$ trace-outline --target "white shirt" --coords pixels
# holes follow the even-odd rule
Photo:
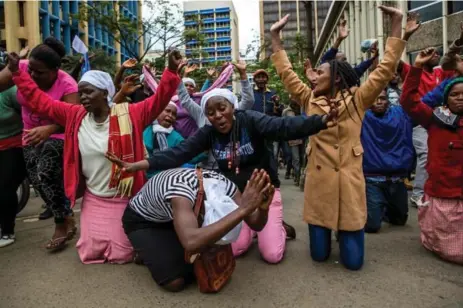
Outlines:
[[[83,174],[86,180],[87,189],[93,194],[99,197],[111,197],[115,196],[117,192],[116,188],[109,188],[112,164],[105,156],[108,148],[109,130],[109,117],[102,123],[96,123],[91,113],[87,113],[80,126],[78,134],[79,148],[81,156]]]

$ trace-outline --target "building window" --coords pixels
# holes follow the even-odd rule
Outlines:
[[[18,1],[19,15],[19,21],[20,27],[24,27],[25,26],[24,9],[24,1],[20,1],[19,3]]]
[[[442,6],[442,1],[408,1],[408,5],[410,13],[411,12],[415,12],[419,13],[421,22],[424,22],[443,17]]]
[[[463,11],[463,2],[461,1],[450,1],[449,0],[448,5],[449,14],[451,14]]]

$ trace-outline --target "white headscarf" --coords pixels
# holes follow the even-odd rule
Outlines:
[[[185,84],[186,83],[191,83],[196,89],[196,84],[194,80],[191,78],[184,77],[186,78],[182,78],[182,82]]]
[[[201,108],[203,113],[206,114],[206,105],[208,100],[213,97],[217,96],[225,98],[227,101],[233,105],[235,109],[238,109],[238,100],[235,94],[229,90],[227,89],[220,88],[216,88],[208,92],[204,95],[203,96],[201,100]]]
[[[87,82],[96,87],[102,90],[106,90],[108,93],[107,99],[108,101],[108,105],[111,106],[112,104],[112,100],[115,94],[115,87],[113,81],[111,77],[108,73],[102,71],[96,70],[90,70],[85,73],[80,80],[79,83],[83,82]]]

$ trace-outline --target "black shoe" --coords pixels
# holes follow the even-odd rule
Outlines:
[[[291,176],[290,173],[286,173],[285,175],[285,179],[290,179]]]
[[[53,213],[52,213],[51,209],[47,208],[46,210],[39,215],[39,220],[45,220],[53,217]]]
[[[296,238],[296,232],[294,228],[294,227],[291,226],[283,221],[283,227],[285,228],[287,236],[286,234],[286,237],[287,239],[292,240]]]

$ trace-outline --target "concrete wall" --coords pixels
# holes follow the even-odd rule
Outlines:
[[[438,20],[433,20],[422,24],[420,28],[410,39],[407,45],[407,51],[412,52],[420,50],[429,47],[434,46],[438,46],[443,44],[442,31],[443,26],[442,25],[442,19],[436,19]]]
[[[463,20],[463,12],[459,12],[448,16],[447,18],[448,22],[448,32],[447,30],[448,36],[448,44],[450,45],[454,40],[459,38],[460,34],[460,24]]]

